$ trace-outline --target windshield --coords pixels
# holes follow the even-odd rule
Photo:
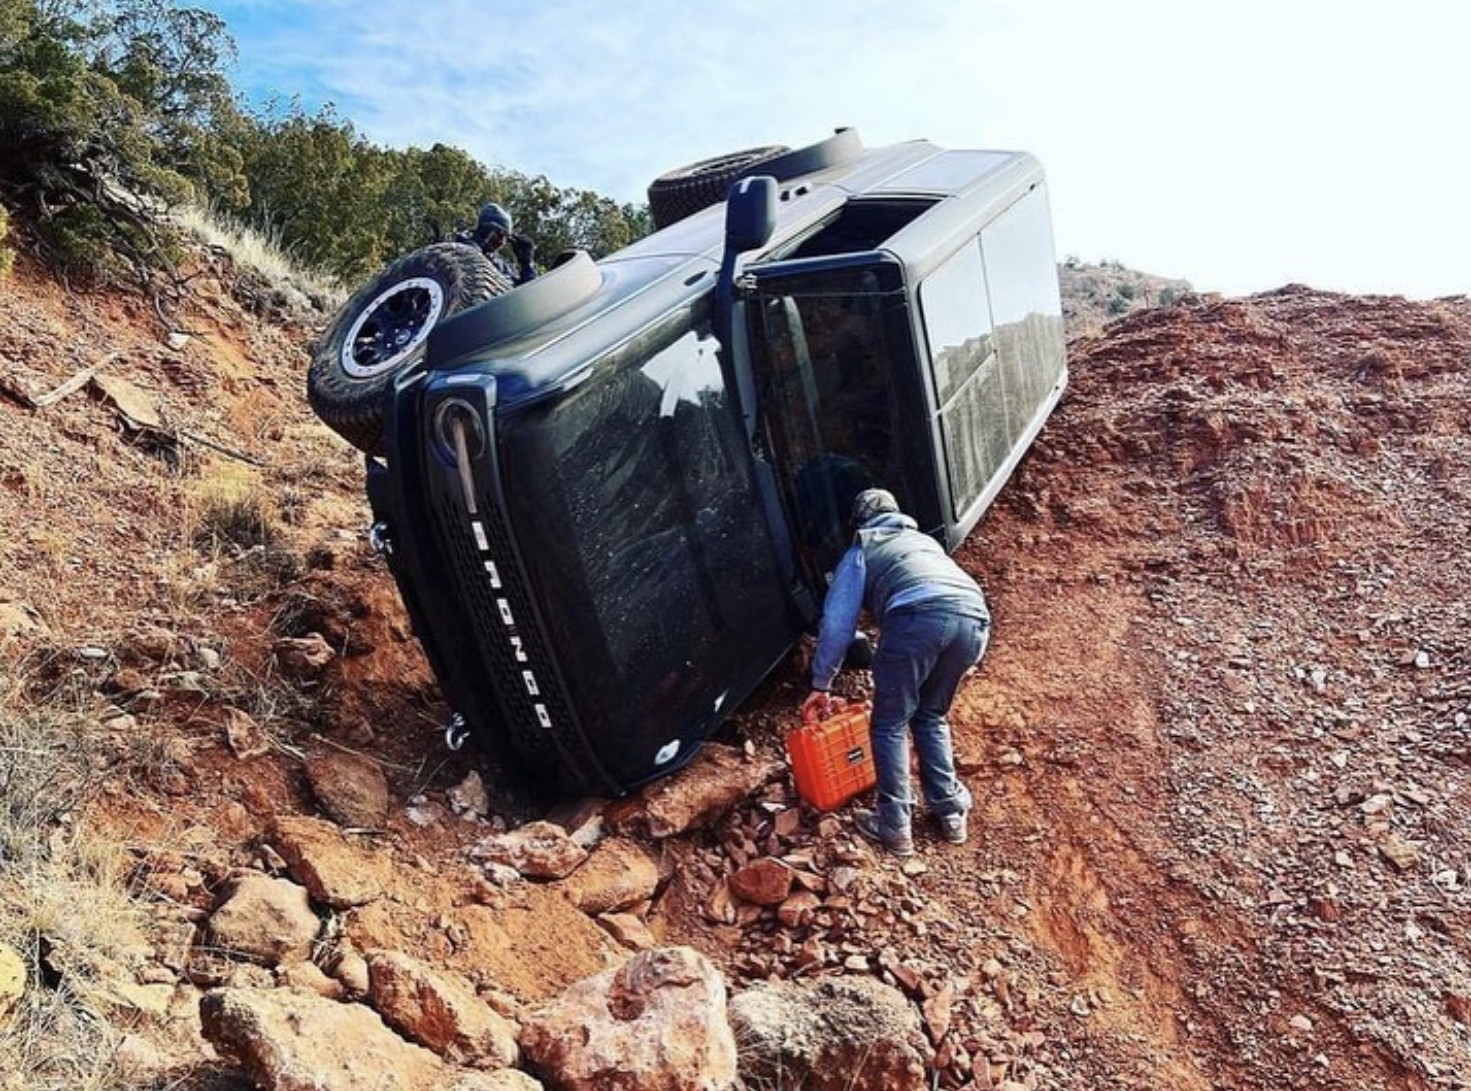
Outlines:
[[[514,532],[562,664],[562,673],[600,759],[627,785],[681,764],[693,749],[685,743],[707,736],[788,649],[796,631],[753,487],[749,456],[728,396],[718,348],[707,321],[686,310],[594,364],[587,380],[554,403],[514,415],[501,422],[503,477]]]
[[[788,509],[796,513],[795,529],[811,579],[832,570],[848,543],[846,517],[854,496],[867,487],[888,487],[910,511],[924,507],[923,475],[914,470],[929,463],[923,425],[926,415],[915,359],[907,304],[898,267],[880,261],[869,265],[759,280],[757,296],[748,307],[763,438],[775,463]]]

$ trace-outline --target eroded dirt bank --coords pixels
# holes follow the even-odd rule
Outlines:
[[[1100,988],[1108,997],[1049,1020],[1049,1030],[1087,1058],[1092,1077],[1162,1086],[1460,1087],[1471,1077],[1464,1000],[1468,986],[1468,757],[1471,753],[1468,557],[1471,310],[1466,303],[1347,298],[1291,288],[1242,301],[1199,302],[1131,317],[1073,348],[1074,388],[1034,455],[963,556],[988,582],[998,611],[997,643],[957,730],[987,765],[976,777],[991,790],[981,868],[1012,867],[1028,911],[1012,925],[1064,972],[1075,998]],[[944,887],[959,902],[966,886],[963,868]]]

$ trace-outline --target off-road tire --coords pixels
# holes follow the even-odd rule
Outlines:
[[[863,146],[856,131],[850,128],[841,128],[824,140],[793,150],[783,146],[759,147],[701,161],[671,171],[659,177],[648,188],[649,206],[655,229],[662,229],[704,208],[724,201],[733,182],[752,175],[769,175],[782,182],[854,161],[862,154]]]
[[[647,192],[652,220],[656,229],[662,229],[712,205],[723,202],[732,183],[750,174],[759,173],[760,165],[789,151],[787,146],[765,146],[740,151],[699,161],[672,170],[660,176],[649,185]]]
[[[434,244],[401,257],[355,293],[339,311],[315,349],[307,377],[308,401],[321,420],[356,448],[372,456],[384,453],[383,418],[386,394],[399,374],[422,361],[430,332],[446,318],[512,289],[513,285],[477,248],[454,242]]]

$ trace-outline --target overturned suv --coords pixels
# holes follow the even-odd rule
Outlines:
[[[831,138],[797,151],[768,147],[697,163],[659,178],[649,189],[657,232],[597,262],[582,252],[513,290],[472,247],[441,243],[403,258],[345,305],[312,363],[308,394],[321,417],[365,452],[374,532],[445,696],[474,740],[548,787],[615,795],[680,767],[816,621],[827,576],[846,544],[842,520],[856,491],[880,484],[952,551],[976,523],[1043,424],[1066,384],[1064,339],[1045,183],[1040,165],[1025,153],[943,150],[923,140],[867,149],[852,129]]]

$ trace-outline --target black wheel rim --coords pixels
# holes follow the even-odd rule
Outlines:
[[[349,330],[344,341],[341,360],[343,370],[351,377],[361,379],[374,378],[401,364],[421,347],[444,311],[444,292],[438,282],[430,278],[418,277],[392,285],[363,308]]]

